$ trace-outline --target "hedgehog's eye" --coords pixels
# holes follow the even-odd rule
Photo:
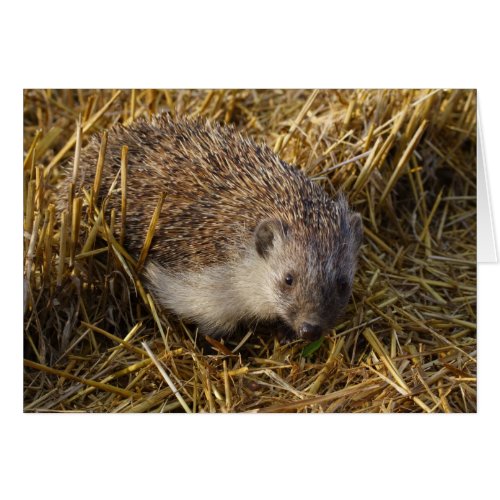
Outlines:
[[[290,286],[293,284],[293,276],[289,273],[288,273],[285,278],[285,283]]]

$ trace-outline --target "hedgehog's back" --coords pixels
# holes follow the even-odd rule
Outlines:
[[[107,209],[115,208],[118,218],[116,227],[120,227],[121,200],[119,176],[122,146],[128,145],[126,245],[130,252],[137,255],[141,248],[154,210],[163,192],[166,196],[150,253],[157,261],[171,268],[193,268],[225,262],[232,252],[245,246],[245,237],[249,237],[260,220],[273,217],[314,230],[323,227],[334,220],[336,205],[319,186],[314,184],[295,168],[284,163],[267,147],[242,136],[231,127],[222,127],[198,120],[173,120],[167,115],[162,115],[150,121],[140,120],[129,127],[116,126],[109,131],[102,182],[99,195],[101,199],[107,195],[114,181],[116,187],[108,198]],[[88,187],[93,181],[101,139],[95,135],[88,146],[82,151],[81,160],[83,184]]]

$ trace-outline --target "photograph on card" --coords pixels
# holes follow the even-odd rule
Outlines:
[[[476,413],[476,311],[477,243],[476,161],[477,129],[476,90],[460,89],[131,89],[25,89],[23,99],[23,187],[24,411],[31,413],[61,412],[112,413]]]

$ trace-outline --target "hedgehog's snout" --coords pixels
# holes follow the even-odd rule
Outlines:
[[[317,324],[312,324],[307,322],[303,322],[300,326],[298,330],[299,337],[305,340],[310,341],[314,341],[320,338],[322,332],[322,328]]]

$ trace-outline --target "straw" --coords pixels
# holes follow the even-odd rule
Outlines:
[[[477,406],[476,275],[476,92],[469,90],[154,90],[35,90],[25,90],[23,181],[24,203],[24,409],[28,412],[313,412],[476,412]],[[279,345],[276,327],[264,323],[245,325],[230,337],[205,338],[193,324],[185,323],[160,307],[142,275],[158,224],[164,219],[163,196],[158,199],[155,212],[137,238],[144,243],[138,256],[129,254],[127,215],[134,200],[128,187],[133,173],[132,150],[108,141],[110,127],[167,111],[179,115],[232,123],[241,132],[275,149],[283,160],[298,165],[332,196],[343,187],[353,209],[362,214],[364,235],[352,296],[344,314],[320,343],[309,346],[302,342]],[[94,165],[82,165],[82,151],[94,133],[101,149]],[[104,185],[105,172],[112,153],[120,165],[113,186]],[[117,200],[116,210],[107,208],[111,196]]]

